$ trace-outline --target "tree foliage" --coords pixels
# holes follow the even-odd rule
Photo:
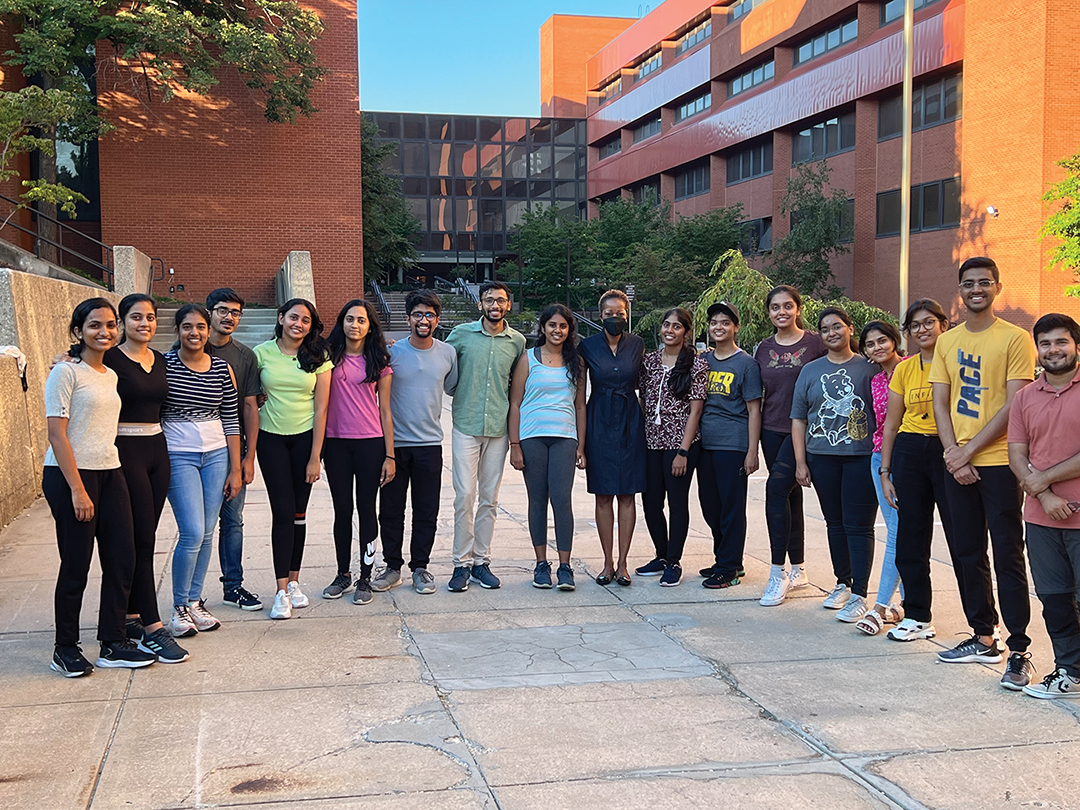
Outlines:
[[[839,295],[841,289],[834,284],[830,264],[831,257],[851,252],[842,240],[853,228],[847,205],[847,192],[841,189],[826,190],[830,170],[824,160],[801,165],[789,180],[781,205],[781,214],[791,217],[792,227],[789,233],[775,243],[768,264],[770,275],[781,283],[787,283],[809,294],[833,297]]]
[[[1053,208],[1040,229],[1040,240],[1052,239],[1058,242],[1050,256],[1048,267],[1052,268],[1059,267],[1073,272],[1078,282],[1080,282],[1080,152],[1061,160],[1056,164],[1066,170],[1066,177],[1047,191],[1041,199]],[[1066,286],[1067,295],[1080,297],[1080,283]]]
[[[421,224],[410,210],[401,194],[400,178],[387,173],[383,166],[385,158],[394,153],[395,145],[390,141],[381,142],[377,140],[378,128],[368,115],[361,116],[361,156],[363,239],[363,258],[366,277],[378,279],[400,269],[405,269],[413,265],[417,255],[411,236],[421,228]]]

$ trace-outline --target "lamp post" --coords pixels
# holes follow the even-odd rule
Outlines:
[[[914,0],[905,0],[904,15],[903,46],[902,133],[901,199],[899,283],[899,314],[902,318],[908,307],[910,253],[911,183],[912,100],[913,96],[913,24]]]

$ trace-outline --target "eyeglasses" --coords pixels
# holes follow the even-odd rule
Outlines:
[[[487,297],[481,300],[485,306],[495,306],[504,307],[510,304],[509,299],[504,297],[496,298]]]
[[[982,290],[988,290],[997,283],[991,279],[982,278],[976,281],[970,280],[964,281],[959,284],[960,288],[966,291],[971,291],[977,287]]]
[[[928,332],[932,331],[935,325],[939,323],[937,319],[927,319],[927,320],[911,322],[908,328],[911,333]]]
[[[433,321],[438,319],[439,315],[433,312],[414,312],[410,313],[409,317],[419,320],[426,320]]]
[[[214,308],[214,312],[221,318],[231,317],[239,320],[242,316],[242,311],[239,309],[235,309],[219,306]]]
[[[845,329],[850,328],[845,324],[841,323],[830,326],[821,326],[819,332],[824,335],[843,332]]]

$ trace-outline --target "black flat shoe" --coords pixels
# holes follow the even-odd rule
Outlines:
[[[610,574],[602,573],[596,577],[595,580],[598,585],[605,586],[610,585],[614,580],[614,573]]]
[[[631,579],[628,574],[615,575],[615,581],[618,585],[623,586],[631,586]]]

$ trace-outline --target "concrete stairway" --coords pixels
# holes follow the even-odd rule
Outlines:
[[[277,318],[277,309],[269,308],[246,307],[241,321],[234,334],[235,339],[248,346],[252,347],[273,337]],[[158,307],[158,329],[151,346],[161,352],[169,351],[176,339],[176,335],[174,327],[175,315],[179,308],[175,305],[163,305]]]

